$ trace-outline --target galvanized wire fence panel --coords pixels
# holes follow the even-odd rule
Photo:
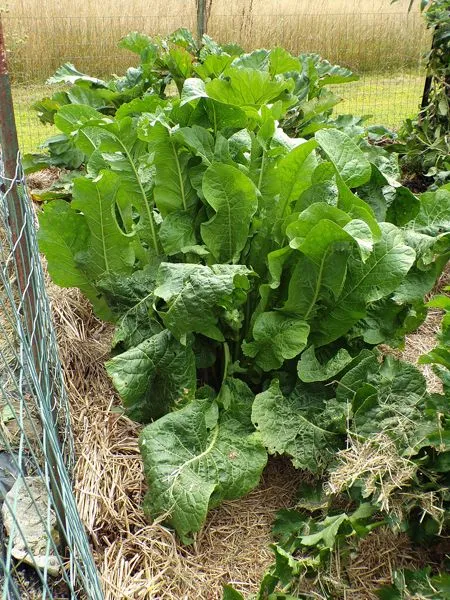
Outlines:
[[[26,188],[14,133],[14,121],[9,104],[6,75],[0,67],[0,467],[0,587],[3,599],[32,599],[87,598],[97,600],[103,598],[86,534],[78,514],[71,479],[74,456],[69,410],[39,255],[36,240],[34,212]]]
[[[367,10],[372,5],[367,1],[349,8],[341,2],[330,3],[327,13],[321,4],[290,3],[269,1],[262,3],[231,0],[227,3],[205,0],[204,31],[221,42],[237,42],[247,49],[280,45],[295,53],[316,52],[331,61],[351,68],[361,75],[361,80],[344,86],[337,90],[344,100],[336,112],[372,115],[372,121],[398,128],[404,119],[416,113],[420,102],[424,79],[424,53],[430,48],[430,36],[420,12],[407,12],[405,5],[401,11],[386,0],[382,10]],[[152,14],[99,16],[92,7],[85,16],[63,16],[50,6],[48,13],[16,16],[12,13],[3,15],[14,83],[13,90],[16,108],[19,138],[23,152],[34,150],[54,132],[51,127],[40,124],[30,107],[33,102],[53,92],[45,83],[59,65],[66,61],[74,63],[77,68],[95,76],[103,76],[113,73],[121,74],[136,60],[132,54],[117,48],[117,41],[131,30],[163,35],[183,26],[195,31],[197,27],[196,0],[168,1],[152,3]]]

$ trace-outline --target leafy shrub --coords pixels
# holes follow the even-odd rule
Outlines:
[[[433,33],[432,47],[427,57],[427,75],[422,106],[420,111],[416,118],[406,120],[400,133],[400,143],[392,146],[393,150],[401,154],[402,163],[407,172],[422,174],[433,179],[436,185],[440,185],[450,179],[450,160],[449,156],[450,140],[450,0],[421,0],[420,4],[428,27]]]
[[[448,219],[441,206],[450,201],[448,189],[417,197],[400,184],[396,156],[369,144],[350,118],[339,128],[319,106],[325,87],[317,82],[348,76],[316,58],[299,59],[279,48],[234,56],[207,38],[197,61],[169,44],[170,74],[181,94],[167,98],[153,92],[121,104],[112,115],[82,103],[62,104],[52,117],[73,152],[79,152],[86,172],[73,179],[73,199],[48,201],[40,217],[40,246],[47,258],[50,275],[58,285],[81,288],[100,317],[116,323],[112,357],[106,367],[130,417],[145,424],[140,442],[149,489],[144,508],[150,516],[164,515],[185,542],[201,528],[209,508],[242,495],[256,485],[270,453],[288,454],[296,467],[322,472],[345,442],[349,418],[368,436],[373,422],[392,418],[385,405],[392,394],[398,394],[397,409],[414,418],[421,382],[406,383],[389,361],[382,369],[371,349],[379,343],[401,344],[405,333],[416,328],[426,314],[423,298],[441,272],[450,252]],[[134,34],[127,38],[128,47],[153,58],[153,41]],[[309,75],[306,90],[314,89],[315,112],[308,113],[301,93],[306,63]],[[368,379],[356,401],[346,394],[367,375]],[[282,124],[291,132],[307,131],[310,139],[288,136]],[[347,388],[331,383],[336,379],[349,380]]]

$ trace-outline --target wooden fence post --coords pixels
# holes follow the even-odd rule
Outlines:
[[[199,43],[206,31],[206,0],[196,0],[197,10],[197,36]]]

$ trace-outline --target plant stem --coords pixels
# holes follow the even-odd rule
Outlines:
[[[263,149],[260,172],[258,182],[258,190],[262,189],[261,188],[262,181],[264,170],[265,163],[265,159],[266,155],[264,150]]]
[[[222,387],[224,383],[227,376],[229,363],[230,363],[230,352],[229,347],[227,342],[223,342],[223,351],[224,359],[223,368],[222,385]]]

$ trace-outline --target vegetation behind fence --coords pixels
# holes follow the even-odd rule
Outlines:
[[[351,68],[361,75],[361,80],[345,88],[345,100],[337,112],[373,115],[373,120],[398,127],[402,120],[416,112],[423,88],[424,72],[423,56],[430,45],[430,38],[419,10],[408,11],[409,1],[403,0],[393,5],[387,0],[366,0],[351,2],[340,0],[321,0],[312,4],[303,0],[231,0],[225,3],[214,0],[157,0],[150,5],[140,0],[128,2],[125,15],[117,0],[74,7],[66,0],[46,2],[44,11],[40,3],[21,0],[12,0],[4,17],[18,119],[19,138],[24,152],[33,149],[52,132],[40,126],[29,108],[33,102],[50,92],[43,84],[61,63],[70,61],[80,70],[99,77],[113,73],[121,74],[136,60],[131,54],[117,48],[117,41],[129,31],[137,30],[152,34],[166,34],[181,26],[195,31],[198,26],[198,5],[204,6],[202,29],[220,42],[237,42],[247,49],[280,45],[294,53],[317,52],[331,61]]]

